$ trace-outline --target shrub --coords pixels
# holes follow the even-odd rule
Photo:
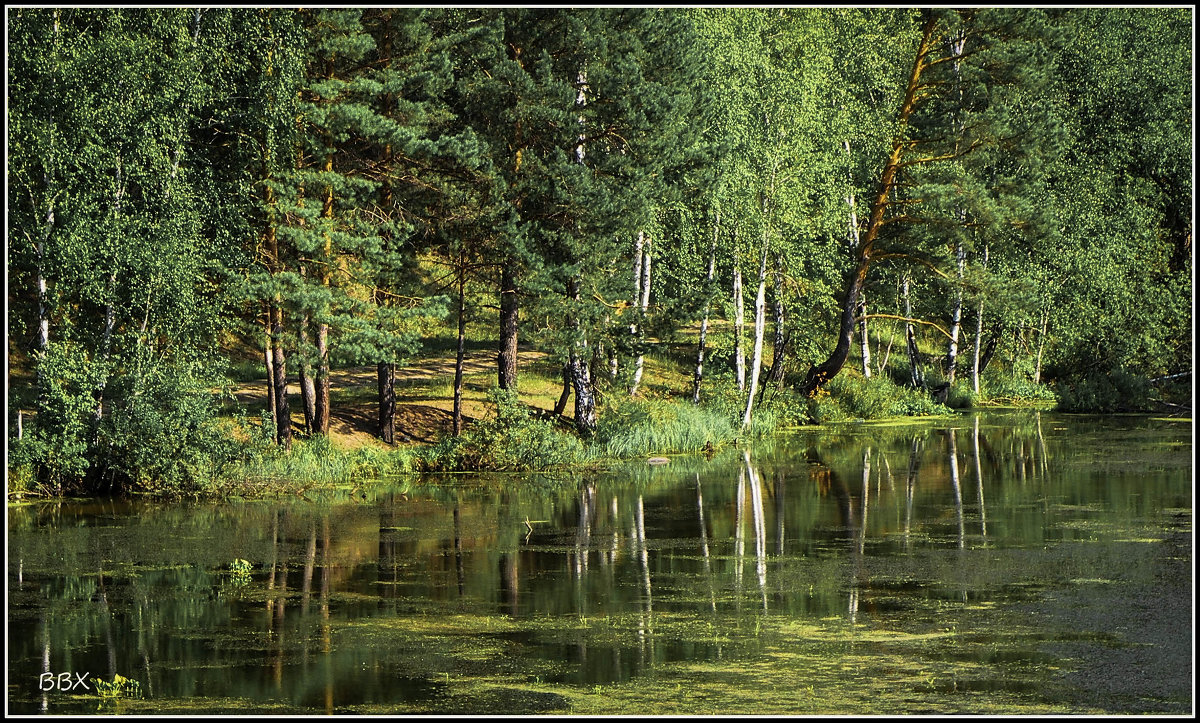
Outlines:
[[[868,379],[852,374],[840,374],[824,385],[828,397],[823,396],[819,390],[809,398],[809,416],[817,423],[851,418],[868,419],[905,416],[926,416],[952,414],[952,409],[935,401],[926,391],[898,385],[886,376],[876,376]]]
[[[1059,381],[1055,389],[1059,402],[1058,408],[1063,411],[1076,412],[1095,412],[1108,413],[1126,411],[1145,411],[1152,408],[1152,403],[1157,397],[1157,393],[1145,377],[1127,372],[1121,369],[1114,369],[1106,373],[1093,370],[1082,376]]]
[[[527,407],[520,403],[515,392],[494,387],[487,396],[494,410],[489,416],[472,424],[460,436],[444,438],[421,457],[424,468],[432,470],[494,470],[499,471],[538,470],[570,464],[584,458],[584,446],[575,435],[558,429],[552,422],[532,418]]]

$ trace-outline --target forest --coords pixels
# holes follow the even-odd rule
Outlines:
[[[296,476],[304,465],[362,477],[418,470],[535,469],[627,456],[709,450],[785,427],[879,417],[939,414],[976,405],[1046,403],[1065,411],[1190,413],[1192,354],[1192,8],[739,8],[23,8],[7,9],[8,488],[46,494],[219,492],[248,479]],[[415,446],[401,410],[443,392],[445,433]],[[351,449],[328,442],[332,425],[352,407],[372,439]],[[448,384],[417,390],[397,377],[429,359],[445,359]],[[353,371],[369,381],[350,393],[335,382]]]

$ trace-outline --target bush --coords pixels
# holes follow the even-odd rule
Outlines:
[[[852,374],[842,374],[835,377],[824,385],[824,389],[819,389],[809,398],[809,417],[816,423],[849,419],[872,419],[907,416],[928,416],[952,414],[952,409],[933,400],[927,391],[897,385],[887,376],[876,376],[868,379]]]
[[[960,381],[951,385],[947,391],[947,393],[945,405],[952,409],[967,409],[977,406],[980,396],[975,393],[972,385],[966,381]]]
[[[1108,372],[1092,371],[1080,377],[1059,381],[1054,389],[1060,402],[1057,409],[1070,412],[1098,412],[1102,413],[1144,411],[1150,410],[1157,394],[1147,378],[1117,368]]]
[[[520,403],[515,392],[494,387],[487,395],[495,410],[491,415],[470,425],[460,436],[445,438],[428,450],[422,457],[423,466],[430,470],[451,471],[491,470],[500,471],[516,471],[539,470],[571,464],[584,459],[584,446],[574,434],[560,430],[551,422],[532,418],[527,407]]]
[[[1024,401],[1048,401],[1053,402],[1058,400],[1056,393],[1051,387],[1034,383],[1022,374],[1013,375],[1009,374],[1001,374],[990,378],[986,377],[982,380],[981,389],[986,400]]]

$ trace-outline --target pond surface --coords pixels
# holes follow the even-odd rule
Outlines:
[[[76,501],[8,507],[9,712],[17,714],[359,713],[514,714],[1189,713],[1192,709],[1192,423],[1143,417],[1103,418],[1014,410],[900,425],[853,425],[784,434],[765,447],[704,457],[678,457],[662,467],[633,464],[566,479],[452,476],[399,485],[374,485],[304,500],[170,505],[123,501]],[[142,696],[103,698],[75,683],[82,674],[111,681],[115,673],[138,682]]]

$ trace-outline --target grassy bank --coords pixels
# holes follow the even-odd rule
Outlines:
[[[454,359],[438,349],[400,369],[397,378],[397,445],[386,445],[374,435],[377,415],[374,369],[345,367],[332,371],[330,434],[305,438],[297,385],[289,386],[295,441],[290,452],[277,448],[271,438],[272,423],[265,411],[265,371],[250,350],[228,370],[231,384],[216,395],[216,424],[200,449],[188,448],[188,460],[174,465],[172,479],[156,479],[150,473],[120,488],[98,491],[201,496],[266,496],[340,485],[361,485],[430,473],[478,471],[566,473],[632,459],[681,454],[713,454],[724,448],[753,443],[790,427],[868,420],[950,415],[956,410],[998,404],[1049,404],[1055,397],[1048,388],[1019,382],[1011,375],[990,376],[977,396],[962,379],[949,388],[942,403],[926,391],[897,383],[908,375],[902,367],[868,379],[850,365],[811,397],[801,397],[788,387],[762,389],[749,427],[742,427],[746,398],[728,371],[705,378],[701,404],[691,403],[693,344],[663,342],[645,360],[643,382],[631,397],[626,380],[601,375],[597,382],[599,422],[592,438],[581,438],[571,421],[572,403],[564,416],[552,413],[562,389],[560,365],[542,352],[521,351],[520,396],[495,389],[494,349],[486,339],[470,339],[464,371],[463,398],[464,432],[452,435]],[[32,465],[22,462],[19,443],[9,468],[9,495],[62,495],[75,490],[35,480]]]

